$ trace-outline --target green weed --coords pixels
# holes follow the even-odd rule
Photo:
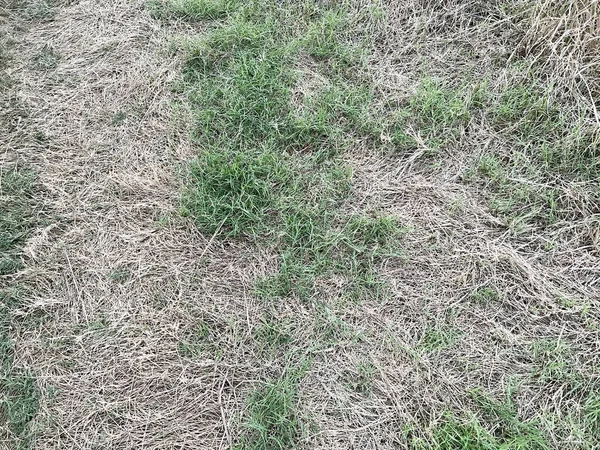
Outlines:
[[[18,271],[22,266],[19,254],[19,248],[29,236],[31,232],[37,225],[37,218],[32,206],[31,196],[32,198],[35,177],[31,172],[18,168],[10,168],[0,173],[0,223],[0,251],[4,254],[0,261],[0,274],[4,275]]]
[[[363,394],[368,394],[372,388],[373,379],[377,371],[376,367],[371,363],[367,361],[363,361],[357,365],[356,370],[348,374],[348,378],[347,382],[349,387],[356,392]]]
[[[265,316],[262,320],[260,325],[255,329],[254,334],[255,339],[258,341],[261,350],[266,350],[270,352],[283,348],[292,341],[292,337],[290,328],[290,324],[286,321],[277,320],[270,316]]]
[[[258,150],[242,152],[205,151],[191,167],[189,188],[185,193],[183,201],[184,214],[193,217],[201,230],[211,234],[221,230],[225,233],[234,236],[244,235],[251,236],[258,234],[266,221],[273,220],[278,212],[278,190],[285,188],[291,177],[289,163],[286,163],[285,158],[271,151]]]
[[[109,277],[113,282],[118,283],[122,283],[126,281],[131,277],[131,273],[128,268],[121,266],[120,266],[116,268],[109,274]]]
[[[8,435],[0,434],[1,437],[19,448],[28,449],[32,436],[28,429],[28,425],[35,417],[39,408],[40,393],[37,384],[36,379],[26,372],[13,367],[14,351],[14,342],[10,336],[10,329],[13,323],[13,310],[18,307],[21,302],[22,292],[18,289],[0,290],[0,416],[7,426]]]
[[[342,33],[349,28],[347,15],[341,10],[337,9],[333,9],[325,12],[318,20],[311,23],[302,41],[303,47],[307,50],[308,54],[317,59],[334,59],[336,64],[346,66],[357,63],[360,57],[360,50],[341,42]]]
[[[295,295],[307,299],[314,296],[316,279],[344,271],[353,275],[360,286],[379,285],[373,274],[372,265],[390,251],[379,241],[397,233],[401,227],[391,219],[359,220],[354,217],[346,222],[334,212],[348,191],[348,173],[336,159],[338,152],[343,149],[350,133],[367,133],[373,92],[339,77],[322,89],[305,94],[300,108],[293,107],[292,92],[298,75],[291,68],[299,50],[298,42],[325,57],[337,48],[337,33],[346,17],[336,10],[314,11],[317,20],[310,19],[312,13],[300,9],[301,22],[308,19],[305,35],[282,37],[280,29],[302,31],[280,8],[265,4],[239,8],[203,39],[188,44],[188,63],[185,70],[183,87],[195,112],[195,139],[204,149],[192,165],[182,203],[182,214],[192,217],[203,232],[236,237],[242,236],[274,246],[281,254],[279,273],[258,281],[256,293],[267,298]]]
[[[592,391],[587,397],[583,403],[583,423],[590,436],[590,441],[600,442],[600,392]]]
[[[52,2],[48,2],[44,0],[31,0],[26,2],[22,8],[22,14],[25,19],[30,20],[48,21],[53,19],[56,13],[56,9],[52,4]]]

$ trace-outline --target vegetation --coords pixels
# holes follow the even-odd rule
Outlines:
[[[80,2],[65,0],[24,0],[0,9],[0,127],[0,242],[0,446],[15,450],[73,448],[228,448],[250,450],[369,447],[420,450],[592,450],[600,448],[599,302],[598,263],[600,239],[599,1],[475,0],[416,1],[346,0],[171,0]],[[42,184],[49,208],[65,219],[50,225],[39,195]]]

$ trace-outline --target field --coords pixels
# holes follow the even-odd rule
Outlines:
[[[600,450],[600,0],[18,0],[0,2],[0,450],[57,449],[221,449]]]

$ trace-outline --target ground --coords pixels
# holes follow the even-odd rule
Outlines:
[[[600,447],[600,135],[598,55],[599,2],[443,0],[253,1],[229,0],[24,0],[0,6],[0,145],[0,449],[595,449]]]

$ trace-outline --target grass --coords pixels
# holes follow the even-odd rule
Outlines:
[[[11,336],[13,328],[16,324],[13,311],[20,305],[23,293],[14,286],[0,291],[0,393],[0,416],[8,427],[7,434],[3,438],[25,450],[31,437],[27,426],[35,416],[39,407],[39,392],[36,381],[27,371],[21,370],[13,366],[15,343]],[[2,255],[0,262],[0,276],[10,276],[22,269],[21,249],[26,240],[40,223],[33,198],[36,178],[33,172],[18,165],[3,169],[0,173],[0,249]]]
[[[37,224],[36,214],[31,202],[35,180],[35,176],[31,171],[17,166],[6,168],[1,174],[0,185],[0,207],[2,211],[0,218],[0,250],[3,255],[0,261],[0,275],[6,275],[18,271],[22,266],[19,253],[20,248]]]
[[[5,431],[0,432],[0,438],[16,448],[25,450],[30,447],[34,434],[29,430],[29,425],[35,417],[39,409],[40,393],[36,379],[27,371],[14,367],[15,342],[11,337],[11,329],[15,324],[13,312],[21,304],[23,293],[17,289],[0,290],[0,417],[6,426]]]
[[[361,42],[364,25],[344,7],[329,7],[310,2],[281,6],[271,2],[240,4],[229,2],[181,2],[170,4],[174,13],[192,20],[202,20],[209,30],[204,37],[182,43],[188,57],[179,89],[187,97],[193,118],[193,139],[200,151],[190,167],[180,209],[207,235],[247,240],[278,253],[277,271],[257,281],[253,294],[276,305],[283,299],[299,299],[326,312],[324,287],[330,279],[344,279],[343,295],[352,302],[379,301],[388,295],[385,282],[378,273],[379,264],[403,258],[400,243],[408,231],[395,216],[368,211],[349,213],[344,209],[353,179],[342,158],[360,142],[393,149],[397,155],[407,151],[432,155],[450,154],[468,140],[474,124],[485,123],[512,148],[509,155],[483,152],[472,169],[471,179],[483,180],[491,193],[490,209],[506,218],[516,235],[533,223],[549,226],[560,219],[562,207],[559,194],[551,188],[540,189],[514,181],[521,175],[545,181],[557,175],[589,180],[595,171],[591,135],[555,97],[551,88],[528,77],[496,87],[485,81],[457,83],[431,76],[420,80],[405,101],[386,103],[361,71],[369,38]],[[413,448],[460,449],[546,449],[551,447],[535,421],[520,421],[513,402],[499,402],[480,392],[472,397],[479,408],[477,415],[449,415],[413,440]],[[285,376],[269,383],[249,397],[238,449],[294,448],[302,428],[298,418],[296,384]],[[253,338],[261,352],[276,360],[287,352],[293,339],[287,326],[267,317],[254,329]],[[462,334],[444,323],[426,329],[416,345],[421,352],[438,359],[448,347],[459,346]],[[546,382],[561,378],[567,369],[563,355],[555,358],[539,347],[533,348],[532,378]],[[322,348],[347,338],[346,324],[332,312],[324,318],[314,348]],[[504,296],[498,289],[482,285],[468,299],[485,307],[501,304]],[[359,393],[369,394],[374,373],[371,365],[358,366],[350,386]],[[308,59],[313,75],[307,80],[307,71],[299,70]],[[204,346],[201,342],[186,347],[189,354]]]
[[[57,67],[60,60],[60,56],[51,46],[45,45],[32,59],[32,64],[35,69],[42,70],[49,70],[54,69]]]
[[[541,339],[532,343],[531,348],[531,353],[534,360],[535,367],[533,376],[544,382],[576,382],[578,375],[572,360],[572,355],[573,351],[569,343],[563,340],[555,340]]]
[[[546,450],[552,448],[548,442],[534,431],[519,431],[513,434],[498,437],[488,429],[475,417],[461,419],[449,413],[443,420],[443,422],[435,427],[428,438],[414,438],[408,447],[415,450],[435,449],[446,450]]]
[[[354,370],[348,374],[348,379],[347,383],[349,388],[354,391],[367,396],[371,391],[374,377],[377,371],[376,367],[370,361],[363,361],[359,363]]]
[[[233,448],[237,450],[282,450],[296,447],[297,440],[301,433],[301,426],[298,415],[297,406],[298,385],[306,368],[299,371],[291,371],[277,379],[269,381],[250,396],[247,403],[246,419],[243,425],[244,432],[240,440]]]
[[[446,325],[438,325],[440,326],[429,327],[426,329],[418,345],[421,350],[427,353],[437,352],[445,349],[455,344],[460,337],[460,333],[456,330]]]
[[[474,302],[481,304],[486,304],[488,305],[499,300],[500,296],[497,290],[493,288],[488,286],[484,286],[476,289],[470,296],[470,299]]]
[[[377,259],[384,256],[385,239],[398,236],[402,228],[393,218],[361,219],[354,217],[346,219],[337,211],[348,192],[349,174],[337,157],[350,142],[347,131],[355,129],[367,117],[372,95],[369,89],[333,74],[329,86],[306,94],[299,108],[294,106],[292,94],[298,75],[292,68],[302,48],[310,48],[320,60],[337,57],[337,31],[345,17],[339,10],[318,11],[318,19],[309,21],[303,34],[282,36],[280,29],[291,29],[290,18],[281,14],[281,10],[267,2],[261,6],[253,5],[239,8],[204,38],[187,44],[188,61],[184,74],[183,90],[188,93],[195,119],[194,137],[203,150],[191,167],[186,191],[183,196],[182,213],[193,218],[202,232],[229,237],[244,237],[276,248],[280,255],[280,268],[278,274],[259,281],[256,292],[263,297],[283,297],[294,295],[308,299],[316,293],[315,280],[330,273],[350,272],[357,280],[366,278]]]
[[[40,448],[75,445],[81,435],[91,447],[112,447],[134,438],[138,446],[257,449],[380,447],[422,449],[596,449],[600,440],[597,358],[598,143],[592,104],[563,90],[567,82],[582,85],[592,59],[582,59],[577,76],[539,72],[543,61],[521,61],[528,40],[511,40],[516,28],[513,6],[477,0],[455,2],[158,0],[150,8],[166,23],[156,24],[132,2],[39,2],[26,39],[32,48],[9,73],[24,80],[8,104],[7,147],[38,162],[51,202],[73,219],[55,228],[33,232],[44,221],[34,176],[19,165],[2,171],[0,283],[30,282],[41,289],[26,301],[28,291],[0,288],[1,441],[13,447],[37,444]],[[172,215],[173,184],[169,174],[187,152],[186,134],[164,123],[169,104],[162,89],[180,63],[148,49],[174,30],[190,37],[178,38],[184,54],[182,78],[173,88],[189,121],[190,141],[198,151],[184,176],[180,205],[183,221]],[[107,57],[104,51],[80,52],[78,34],[97,29],[99,42],[126,42]],[[556,18],[584,7],[567,0],[564,10],[544,16],[531,28],[542,34]],[[33,331],[22,321],[48,309],[56,320]],[[58,65],[74,77],[72,89],[43,74]],[[44,387],[56,383],[62,391],[52,402],[32,374],[44,373]],[[565,33],[571,49],[592,19]],[[17,111],[19,99],[40,101],[43,110]],[[56,23],[44,22],[43,4],[57,12]],[[293,368],[302,360],[311,360],[311,371]],[[94,93],[106,93],[102,102],[87,101]],[[111,195],[123,187],[132,195]],[[193,222],[204,236],[188,229]]]
[[[211,20],[223,18],[233,11],[240,2],[236,0],[172,0],[167,4],[170,11],[182,17],[192,20]]]

